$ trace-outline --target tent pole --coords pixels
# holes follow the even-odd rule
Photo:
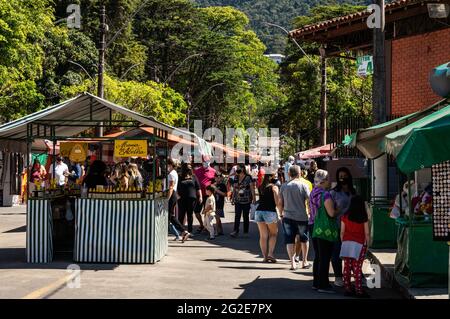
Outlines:
[[[27,200],[27,202],[30,197],[30,185],[29,181],[31,180],[30,176],[31,170],[30,172],[31,158],[31,148],[30,141],[31,137],[30,130],[32,130],[32,124],[28,124],[27,127],[27,177],[25,181],[25,183]]]

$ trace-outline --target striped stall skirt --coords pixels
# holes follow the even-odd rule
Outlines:
[[[110,263],[154,263],[158,261],[166,254],[168,247],[168,215],[167,200],[163,199],[151,200],[120,200],[98,199],[80,199],[76,201],[75,242],[74,255],[75,262]]]
[[[27,237],[26,235],[27,259],[27,263],[48,263],[52,261],[53,257],[53,240],[52,236],[53,230],[53,222],[50,201],[46,199],[29,199],[27,205]]]

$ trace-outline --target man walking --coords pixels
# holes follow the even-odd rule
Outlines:
[[[281,214],[286,246],[291,264],[291,270],[297,269],[297,264],[295,258],[295,239],[298,234],[301,242],[308,242],[308,236],[307,230],[308,226],[308,216],[306,208],[306,202],[310,195],[310,191],[307,185],[300,180],[300,167],[296,165],[292,165],[289,169],[289,175],[290,181],[281,186],[280,197],[282,212]]]

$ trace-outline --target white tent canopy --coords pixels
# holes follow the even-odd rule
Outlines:
[[[57,137],[71,137],[81,133],[95,122],[109,122],[111,112],[119,113],[129,118],[142,124],[173,133],[181,132],[184,134],[190,134],[194,141],[198,141],[201,145],[204,141],[195,134],[181,130],[161,122],[150,116],[145,116],[96,96],[89,93],[84,93],[76,97],[34,113],[14,121],[4,124],[0,126],[0,147],[12,150],[14,147],[16,152],[26,150],[28,124],[37,123],[50,126],[55,125],[55,130],[54,135]],[[38,136],[38,126],[33,124],[31,136]],[[43,128],[40,129],[42,134]]]

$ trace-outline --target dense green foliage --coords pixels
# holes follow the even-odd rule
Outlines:
[[[300,132],[303,139],[308,138],[313,144],[318,144],[319,131],[318,126],[320,115],[320,62],[318,56],[318,45],[306,43],[302,45],[306,51],[317,54],[312,57],[314,64],[310,63],[306,57],[299,52],[298,48],[291,44],[287,48],[285,61],[281,66],[281,82],[288,99],[287,103],[273,113],[270,122],[271,126],[280,127],[281,132],[290,137],[286,146],[292,152],[295,145],[295,140]],[[327,59],[327,103],[328,127],[348,117],[354,117],[371,118],[371,96],[372,80],[371,76],[364,78],[356,76],[357,69],[355,60],[332,57]],[[308,15],[295,18],[297,28],[308,24],[361,10],[361,7],[346,5],[342,6],[316,6]],[[302,149],[305,145],[299,145],[298,148]]]
[[[312,65],[290,42],[286,47],[286,59],[280,67],[264,55],[267,48],[254,31],[252,27],[264,38],[259,28],[265,20],[293,27],[297,27],[357,10],[362,8],[346,5],[309,7],[320,1],[256,1],[200,1],[196,4],[189,0],[60,0],[0,0],[0,122],[11,120],[87,91],[96,94],[97,78],[100,4],[105,4],[108,26],[105,71],[105,98],[146,115],[150,115],[171,125],[193,127],[193,120],[202,120],[204,128],[211,127],[274,127],[279,129],[290,153],[298,133],[307,134],[315,141],[318,135],[317,124],[319,118],[320,88],[319,60],[316,56]],[[330,122],[352,115],[370,116],[370,78],[363,79],[356,76],[356,66],[353,60],[330,58],[328,62],[328,113]],[[64,20],[68,15],[66,8],[69,3],[80,3],[82,29],[68,29]],[[235,6],[211,7],[199,7],[198,4],[229,4]],[[303,44],[310,53],[317,53],[318,46]],[[288,43],[285,35],[281,34],[279,45]],[[247,9],[248,16],[235,8]],[[267,29],[267,36],[277,29]],[[272,47],[277,44],[266,39]],[[297,12],[306,12],[297,17]]]
[[[286,35],[280,29],[264,24],[267,22],[277,24],[289,29],[293,26],[293,22],[296,17],[307,15],[311,9],[319,5],[330,5],[334,3],[358,4],[371,2],[366,0],[192,0],[201,6],[234,6],[249,16],[251,27],[257,34],[267,47],[267,53],[280,53],[284,52],[286,41]]]

